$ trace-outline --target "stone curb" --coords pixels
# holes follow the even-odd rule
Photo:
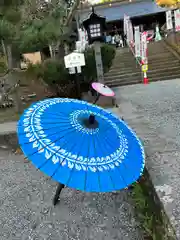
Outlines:
[[[13,133],[16,133],[17,126],[17,122],[15,121],[13,122],[1,123],[0,126],[0,135],[5,135]]]

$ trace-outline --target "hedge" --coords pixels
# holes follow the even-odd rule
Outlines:
[[[60,86],[69,84],[73,83],[73,76],[69,74],[68,70],[66,68],[65,70],[64,62],[61,62],[57,60],[48,59],[41,64],[33,65],[29,65],[28,70],[28,72],[34,73],[37,78],[42,78],[49,86],[57,88],[57,85],[61,85]],[[92,48],[89,48],[84,52],[85,56],[86,66],[82,67],[82,72],[81,76],[79,80],[81,85],[85,84],[89,86],[90,82],[97,81],[96,66],[94,52],[93,46]],[[115,54],[115,48],[111,46],[103,44],[101,48],[103,66],[104,72],[107,72],[111,66],[113,58],[114,58]]]

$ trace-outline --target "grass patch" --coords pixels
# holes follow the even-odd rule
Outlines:
[[[138,183],[133,184],[132,197],[135,203],[136,215],[141,225],[143,231],[144,237],[144,239],[149,240],[175,240],[176,238],[175,233],[165,213],[162,205],[157,195],[150,179],[150,177],[146,169],[145,169],[143,177],[142,177]]]

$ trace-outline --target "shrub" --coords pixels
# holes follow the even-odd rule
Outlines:
[[[108,72],[108,71],[112,64],[112,62],[115,56],[115,48],[112,46],[104,44],[105,45],[102,45],[101,51],[102,55],[102,59],[104,71],[105,73]]]
[[[43,75],[42,77],[45,82],[49,85],[64,83],[66,83],[70,81],[70,79],[69,74],[67,70],[64,66],[64,63],[62,63],[56,60],[46,60],[43,64]]]
[[[32,65],[30,64],[27,71],[32,73],[38,78],[42,78],[49,86],[54,88],[56,91],[58,95],[62,95],[62,89],[66,89],[66,96],[70,98],[69,94],[74,95],[74,93],[72,94],[74,88],[71,86],[74,85],[73,78],[73,76],[69,74],[67,69],[65,68],[64,64],[65,63],[58,60],[47,59],[49,60],[47,60],[40,64]],[[85,58],[86,64],[87,65],[82,68],[82,77],[78,77],[81,85],[81,89],[88,89],[90,83],[97,80],[96,65],[95,61],[94,50],[93,48],[90,48],[85,51]],[[115,51],[114,47],[107,45],[103,44],[101,49],[102,55],[102,60],[103,64],[104,72],[108,71],[112,63],[112,61],[115,55]]]
[[[6,62],[5,57],[0,57],[0,74],[4,74],[7,70],[7,66]]]
[[[83,69],[83,73],[85,80],[85,81],[89,83],[97,80],[96,66],[95,59],[94,49],[92,48],[90,48],[85,51],[85,57],[86,65]],[[101,47],[101,51],[103,67],[104,73],[105,73],[108,71],[112,64],[113,58],[114,60],[115,52],[115,48],[112,46],[105,44],[104,43]]]

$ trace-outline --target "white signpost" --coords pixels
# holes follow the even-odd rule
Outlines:
[[[71,74],[78,75],[76,74],[81,73],[81,67],[84,66],[85,66],[85,58],[83,53],[73,52],[69,54],[64,57],[64,59],[65,67],[69,69],[69,73]],[[75,78],[76,87],[79,100],[80,98],[80,87],[79,80],[76,75]]]
[[[85,66],[85,58],[83,53],[73,52],[69,54],[64,57],[64,59],[65,67],[68,68],[78,67]]]

